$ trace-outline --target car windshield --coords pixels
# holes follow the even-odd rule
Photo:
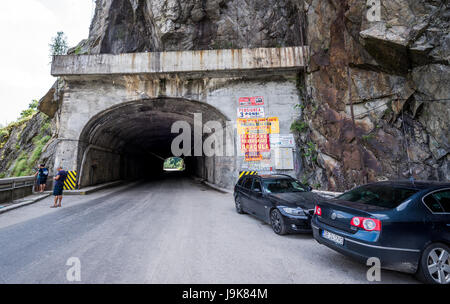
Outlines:
[[[263,181],[264,187],[268,193],[276,193],[297,192],[305,192],[307,191],[303,185],[302,185],[298,182],[294,180],[286,179],[276,179],[272,180],[267,180]]]
[[[364,204],[386,208],[392,209],[395,208],[410,197],[415,194],[418,190],[404,188],[400,188],[386,185],[367,185],[355,189],[345,193],[337,197],[338,199],[347,201],[363,203]]]

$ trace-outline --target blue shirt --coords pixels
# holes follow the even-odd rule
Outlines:
[[[40,179],[42,179],[47,178],[48,174],[48,169],[46,168],[41,168],[39,169],[39,173],[38,175]]]
[[[55,186],[64,186],[64,183],[67,177],[67,172],[63,170],[62,170],[58,172],[56,176],[60,176],[55,182]]]

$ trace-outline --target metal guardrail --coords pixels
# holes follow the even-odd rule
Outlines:
[[[0,192],[13,190],[21,188],[30,187],[34,187],[36,178],[33,176],[27,176],[25,177],[20,177],[8,178],[0,179]]]
[[[18,177],[6,178],[0,179],[0,193],[4,192],[11,191],[11,196],[9,200],[10,202],[14,201],[15,194],[14,190],[26,188],[31,188],[33,193],[34,192],[34,188],[36,184],[36,177],[34,176],[26,176],[24,177]],[[47,180],[51,182],[53,178],[52,176],[48,176]]]

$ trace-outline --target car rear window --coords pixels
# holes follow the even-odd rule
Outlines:
[[[418,192],[418,190],[403,188],[396,187],[385,185],[366,185],[347,192],[337,198],[339,199],[353,202],[357,202],[369,205],[374,206],[391,209],[395,208],[403,202],[413,195]]]
[[[441,191],[433,193],[424,197],[423,201],[432,212],[437,213],[450,213],[450,190],[443,190],[445,191]]]
[[[442,207],[439,203],[433,196],[434,195],[429,195],[425,197],[424,196],[423,200],[427,207],[434,213],[440,213],[444,212],[443,208]]]
[[[446,190],[446,191],[437,192],[433,194],[433,195],[437,201],[438,199],[438,201],[446,213],[450,213],[450,190]]]

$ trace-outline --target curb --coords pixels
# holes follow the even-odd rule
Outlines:
[[[209,187],[219,192],[227,194],[233,194],[233,191],[223,188],[219,187],[204,180],[203,183],[204,184]]]
[[[86,195],[102,190],[113,187],[118,186],[125,183],[124,181],[114,181],[116,182],[112,182],[90,187],[86,187],[86,189],[76,190],[64,190],[63,195]],[[52,191],[47,191],[46,194],[47,192],[50,196],[52,193]]]
[[[6,213],[6,212],[23,207],[29,205],[36,203],[50,196],[50,194],[44,194],[32,200],[21,203],[16,204],[3,208],[0,209],[0,214]]]

